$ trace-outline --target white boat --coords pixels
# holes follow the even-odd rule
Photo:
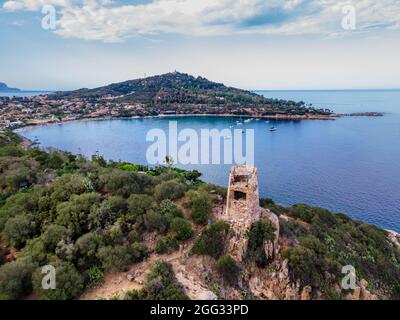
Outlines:
[[[247,119],[243,121],[246,123],[248,123],[252,121],[252,119]]]
[[[272,127],[268,130],[272,132],[277,131],[277,128],[276,127]]]

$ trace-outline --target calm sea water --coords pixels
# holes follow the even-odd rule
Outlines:
[[[5,92],[1,91],[0,93],[0,97],[28,97],[32,96],[46,94],[51,92],[48,91],[29,91],[11,92]]]
[[[327,208],[336,212],[344,212],[354,218],[394,230],[400,231],[400,91],[264,91],[260,93],[269,97],[299,100],[339,112],[380,111],[387,113],[384,117],[373,118],[363,117],[344,118],[333,121],[281,121],[267,123],[261,120],[245,124],[243,128],[253,128],[255,132],[255,164],[258,168],[258,176],[262,197],[270,197],[282,204],[306,203]],[[146,164],[146,150],[150,143],[145,143],[145,136],[149,129],[160,128],[168,131],[168,119],[135,119],[133,120],[122,120],[79,122],[28,129],[22,132],[24,136],[31,139],[38,138],[43,147],[54,147],[90,156],[97,151],[108,159],[121,160]],[[205,128],[224,129],[235,123],[236,119],[208,117],[177,118],[178,129],[191,128],[198,130]],[[183,168],[197,169],[203,173],[203,179],[221,185],[227,185],[230,166],[226,165],[183,166]],[[272,133],[267,129],[274,124],[279,130]]]

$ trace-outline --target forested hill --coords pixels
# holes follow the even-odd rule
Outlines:
[[[96,101],[101,100],[107,100],[122,103],[139,103],[148,106],[171,105],[182,105],[224,107],[261,107],[268,108],[275,113],[300,114],[329,114],[329,111],[311,108],[307,108],[303,102],[298,102],[274,99],[270,99],[252,92],[235,88],[228,87],[223,84],[210,81],[202,77],[195,77],[187,74],[176,72],[117,83],[93,89],[82,89],[66,92],[58,92],[49,96],[53,99],[80,99]]]

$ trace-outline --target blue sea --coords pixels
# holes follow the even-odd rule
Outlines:
[[[47,91],[28,91],[10,92],[0,91],[0,97],[28,97],[38,95],[47,94],[51,92]]]
[[[353,218],[400,232],[400,90],[356,90],[338,91],[257,91],[267,97],[289,99],[311,103],[316,106],[330,109],[338,113],[345,113],[367,111],[378,111],[386,113],[383,117],[353,117],[341,118],[334,121],[272,121],[268,123],[262,120],[246,123],[243,127],[255,129],[255,164],[258,168],[258,174],[261,196],[272,198],[275,202],[286,205],[305,203],[330,209],[335,212],[344,212]],[[43,147],[54,147],[89,156],[97,152],[110,159],[146,164],[146,151],[150,143],[146,143],[145,138],[149,129],[160,128],[168,131],[168,119],[155,118],[151,119],[114,120],[67,123],[27,129],[22,132],[23,136],[32,139],[38,138]],[[206,128],[223,129],[235,124],[236,119],[218,117],[187,117],[173,119],[178,121],[178,129],[191,128],[198,130]],[[229,165],[193,165],[180,167],[200,170],[204,180],[226,186],[228,181]],[[273,125],[279,129],[274,133],[267,130]]]

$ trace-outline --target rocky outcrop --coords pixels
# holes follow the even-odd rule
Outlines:
[[[347,300],[379,300],[378,296],[374,294],[373,294],[367,289],[368,285],[368,282],[364,279],[362,279],[359,284],[353,291],[353,293],[349,293],[346,297]]]

